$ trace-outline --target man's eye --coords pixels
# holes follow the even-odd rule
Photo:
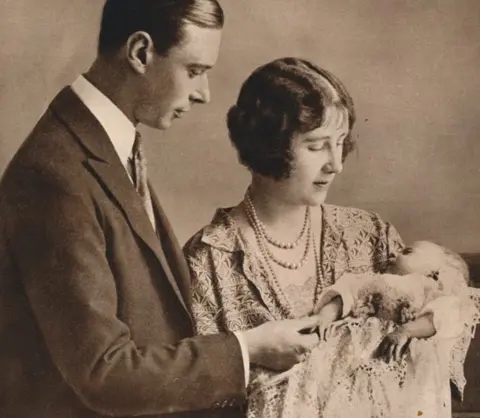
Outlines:
[[[204,72],[206,70],[200,69],[189,69],[189,75],[192,79],[194,77],[201,76]]]

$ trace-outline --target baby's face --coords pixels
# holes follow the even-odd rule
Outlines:
[[[424,274],[427,275],[434,271],[439,270],[443,262],[444,256],[442,249],[437,245],[427,241],[418,241],[411,246],[406,248],[398,255],[394,258],[390,259],[388,268],[388,272],[393,274],[404,275],[414,273]]]

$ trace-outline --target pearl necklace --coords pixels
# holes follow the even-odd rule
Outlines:
[[[245,205],[245,212],[250,223],[254,231],[255,238],[259,247],[271,278],[279,292],[283,295],[288,306],[292,308],[283,292],[282,287],[278,280],[277,276],[269,260],[276,262],[275,258],[272,258],[271,254],[268,250],[267,244],[263,238],[262,240],[262,235],[256,224],[251,211],[248,205]],[[322,279],[322,274],[319,250],[317,247],[315,237],[310,224],[308,240],[313,247],[313,250],[315,262],[316,284],[314,296],[314,304],[316,303],[317,297],[324,288],[324,283]]]
[[[298,270],[303,266],[308,259],[310,248],[314,239],[311,227],[311,222],[310,213],[308,210],[307,233],[307,239],[303,256],[298,263],[287,262],[276,257],[270,250],[267,245],[268,242],[263,231],[259,225],[258,217],[254,216],[254,208],[251,200],[245,198],[245,212],[250,223],[254,231],[255,236],[260,249],[265,259],[270,259],[277,264],[284,268],[292,270]]]
[[[251,198],[249,190],[248,189],[245,196],[245,200],[256,224],[261,231],[262,234],[266,239],[269,243],[278,248],[285,249],[292,249],[297,247],[304,236],[307,229],[310,219],[310,209],[311,208],[307,207],[305,213],[305,217],[302,229],[299,235],[295,241],[290,243],[285,243],[277,240],[270,236],[267,231],[266,227],[263,223],[259,218],[257,214]]]

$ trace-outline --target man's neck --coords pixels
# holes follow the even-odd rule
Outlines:
[[[128,77],[125,75],[125,71],[120,64],[116,66],[112,63],[104,59],[98,58],[84,76],[86,79],[107,97],[121,110],[132,123],[136,126],[137,122],[134,116],[134,112],[136,96],[133,89],[128,81]]]

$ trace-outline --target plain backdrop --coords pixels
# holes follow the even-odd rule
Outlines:
[[[344,81],[355,100],[358,116],[355,132],[360,151],[347,159],[343,174],[337,178],[327,202],[375,210],[386,220],[393,222],[405,240],[431,239],[459,251],[480,252],[480,134],[480,0],[222,0],[227,18],[219,61],[210,76],[212,103],[195,107],[189,115],[164,133],[141,128],[147,143],[150,174],[181,243],[210,220],[216,207],[234,205],[242,198],[249,179],[248,173],[239,164],[229,141],[225,124],[225,113],[235,100],[242,82],[259,65],[280,56],[297,56],[307,58],[332,71]],[[0,110],[0,173],[59,89],[73,81],[78,74],[86,70],[95,56],[96,40],[103,0],[2,0],[0,4]]]

